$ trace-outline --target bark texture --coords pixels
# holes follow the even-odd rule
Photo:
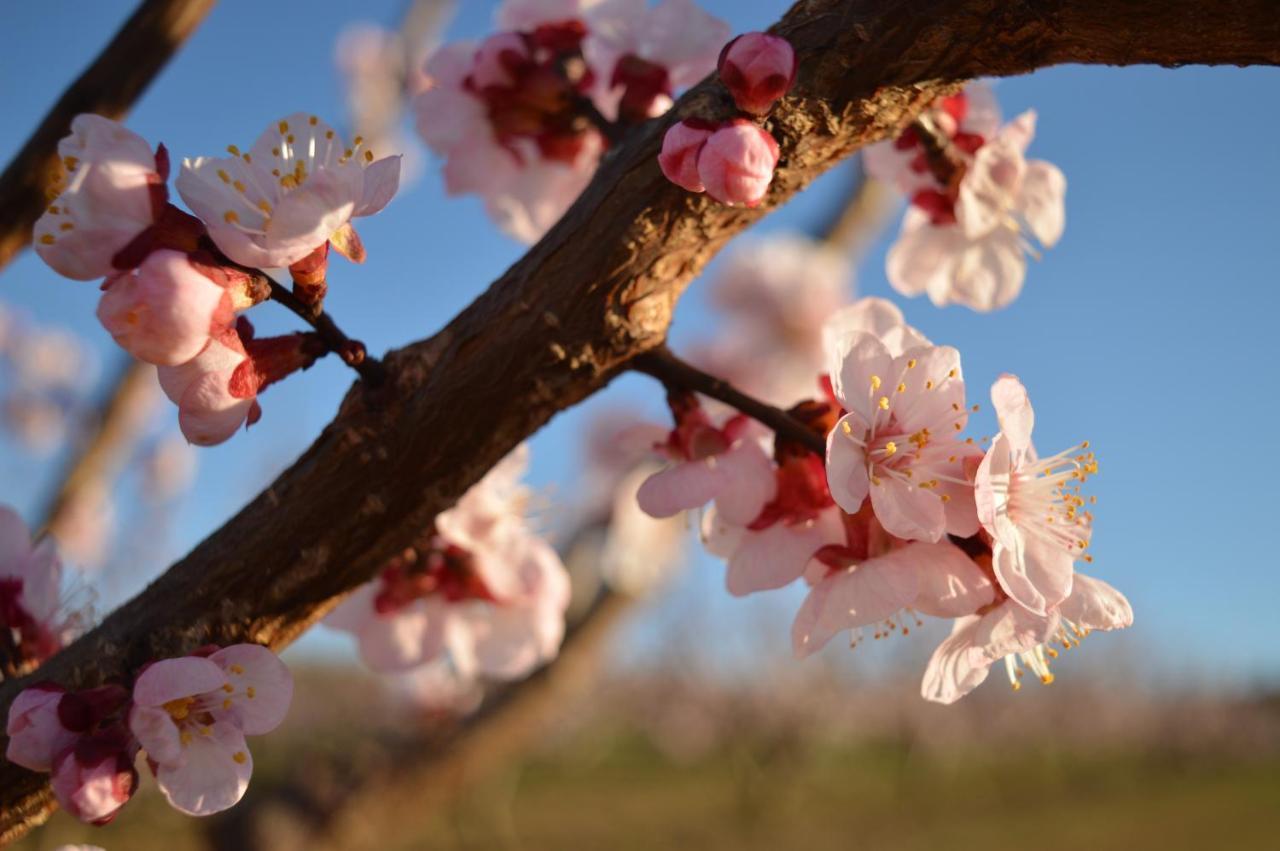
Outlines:
[[[62,172],[55,150],[59,140],[69,133],[72,118],[81,113],[97,113],[113,119],[122,117],[212,8],[214,0],[144,0],[101,54],[62,95],[24,146],[0,176],[0,270],[5,266],[31,241],[33,225],[48,203],[47,193]]]
[[[668,184],[655,163],[665,127],[678,116],[728,116],[728,94],[712,77],[685,95],[670,116],[637,129],[607,156],[591,185],[559,224],[480,297],[436,335],[387,355],[388,380],[375,391],[356,384],[330,426],[289,470],[223,527],[98,627],[47,663],[35,676],[78,687],[126,677],[147,659],[178,654],[204,643],[258,642],[278,648],[286,645],[400,548],[511,449],[564,409],[599,389],[639,354],[662,344],[677,297],[723,244],[859,147],[900,131],[928,102],[973,76],[1017,74],[1060,62],[1280,64],[1280,21],[1270,0],[1134,0],[803,0],[773,28],[793,42],[800,62],[798,83],[767,123],[781,143],[782,161],[765,203],[753,211],[722,206]],[[0,762],[0,841],[13,840],[43,820],[53,805],[46,777]],[[0,686],[3,711],[29,679]]]

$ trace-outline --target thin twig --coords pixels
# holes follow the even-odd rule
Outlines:
[[[298,298],[291,290],[264,273],[257,272],[268,282],[271,292],[270,298],[307,322],[318,334],[329,350],[338,356],[372,386],[379,386],[386,378],[388,372],[381,361],[367,355],[365,344],[350,338],[339,328],[330,315],[322,310],[318,311]]]
[[[145,0],[81,76],[67,89],[0,176],[0,269],[31,241],[33,225],[48,204],[47,192],[56,184],[59,171],[56,148],[60,139],[67,135],[73,118],[80,113],[95,113],[113,118],[122,117],[208,13],[215,0]]]
[[[679,359],[665,345],[636,356],[631,364],[634,369],[656,378],[669,387],[697,392],[725,403],[774,430],[776,434],[799,443],[820,454],[825,453],[825,442],[821,436],[781,409],[763,402],[738,390],[724,380],[715,377]]]

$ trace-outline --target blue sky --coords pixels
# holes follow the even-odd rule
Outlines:
[[[996,91],[1007,116],[1034,107],[1041,117],[1031,155],[1058,163],[1069,179],[1064,241],[1030,269],[1025,292],[1011,308],[988,316],[897,297],[884,281],[883,262],[892,227],[860,268],[860,293],[893,297],[931,338],[961,348],[974,402],[1001,371],[1016,372],[1027,384],[1037,408],[1037,443],[1048,450],[1089,438],[1101,457],[1095,571],[1130,594],[1138,621],[1124,645],[1153,676],[1244,683],[1280,677],[1280,646],[1269,629],[1280,590],[1280,566],[1268,534],[1277,509],[1272,464],[1263,452],[1280,409],[1280,380],[1267,364],[1280,302],[1277,268],[1280,113],[1273,109],[1280,72],[1274,69],[1113,69],[1069,67],[1000,82]],[[133,129],[179,156],[218,153],[229,143],[249,144],[269,121],[299,109],[342,121],[342,89],[331,59],[336,34],[353,20],[392,23],[401,1],[252,3],[226,0],[151,88],[128,121]],[[360,229],[371,258],[363,268],[338,265],[332,276],[329,310],[375,352],[431,334],[524,251],[489,225],[476,199],[446,199],[434,165],[424,179]],[[349,379],[341,365],[325,362],[265,394],[263,423],[219,448],[202,451],[199,485],[180,511],[166,555],[178,556],[233,512],[306,446],[332,415]],[[9,8],[0,32],[0,156],[9,159],[51,103],[130,11],[132,2],[52,2]],[[0,300],[80,333],[109,365],[116,354],[93,316],[97,288],[60,279],[28,253],[0,275]],[[679,584],[665,614],[697,611],[720,632],[794,605],[793,595],[744,604],[723,594],[718,566],[700,562]],[[535,440],[533,481],[553,494],[572,494],[584,408],[560,417]],[[57,459],[26,458],[12,443],[0,441],[0,498],[32,516],[51,485]],[[761,231],[811,228],[838,199],[839,178],[823,181],[760,226]],[[703,4],[741,31],[767,25],[788,5],[780,0],[708,0]],[[680,306],[673,340],[694,340],[713,326],[703,287],[695,284]],[[591,405],[637,404],[657,409],[661,392],[646,381],[628,377]],[[456,38],[482,35],[494,4],[467,1],[449,33]],[[287,317],[269,305],[253,313],[269,331],[291,327]],[[138,583],[164,566],[154,558],[139,567]]]

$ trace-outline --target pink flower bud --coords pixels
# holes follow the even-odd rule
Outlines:
[[[135,272],[118,275],[108,280],[97,311],[98,318],[119,345],[140,360],[163,366],[177,365],[193,358],[204,348],[214,328],[228,325],[232,317],[231,300],[228,291],[198,271],[183,253],[162,249],[151,254]]]
[[[724,204],[753,207],[759,204],[767,191],[780,155],[778,143],[766,130],[745,119],[735,119],[712,134],[706,141],[697,159],[697,170],[700,181],[709,195]]]
[[[698,172],[697,161],[705,143],[711,136],[714,128],[709,124],[694,119],[682,121],[670,127],[665,135],[662,148],[658,158],[659,164],[665,176],[673,183],[692,192],[703,192],[705,188]]]
[[[797,67],[794,50],[786,39],[759,32],[743,34],[729,42],[721,52],[718,65],[720,77],[729,90],[738,108],[756,115],[765,115],[772,109],[777,100],[787,93],[794,83]]]
[[[51,785],[60,804],[72,815],[83,822],[99,825],[109,823],[137,789],[138,775],[132,764],[138,747],[131,735],[119,727],[85,738],[58,758],[52,774]]]
[[[6,730],[9,740],[5,756],[9,761],[34,771],[50,771],[53,763],[59,754],[74,744],[80,734],[64,726],[59,715],[59,705],[66,693],[62,688],[52,684],[41,684],[22,690],[10,706]]]

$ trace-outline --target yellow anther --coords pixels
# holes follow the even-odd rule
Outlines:
[[[950,495],[946,494],[941,494],[940,499],[943,503],[947,503],[951,501]]]
[[[334,130],[329,130],[325,134],[325,138],[330,141],[334,136]]]
[[[1081,445],[1081,447],[1085,449],[1089,448],[1090,444],[1089,440],[1085,440]]]
[[[881,485],[881,481],[877,476],[872,476],[871,479],[872,484],[877,486]]]
[[[69,231],[74,229],[74,224],[71,222],[64,222],[60,224],[59,229],[62,231]]]
[[[1051,673],[1046,673],[1041,676],[1041,680],[1042,684],[1047,685],[1054,683],[1054,675]]]
[[[852,435],[852,428],[849,422],[847,420],[841,422],[842,431],[847,435]]]
[[[180,740],[181,744],[186,745],[191,743],[193,739],[192,734],[188,731],[184,730],[180,732]]]
[[[273,156],[279,157],[281,153],[280,147],[272,148],[272,152]]]
[[[163,703],[162,707],[170,716],[175,721],[181,721],[189,717],[191,706],[195,703],[195,699],[191,697],[182,697]]]
[[[927,380],[925,386],[926,390],[932,390],[935,386],[933,380]]]
[[[374,158],[374,153],[370,150],[366,150],[364,154],[364,159],[368,162],[372,162]]]
[[[957,422],[953,424],[953,426],[954,430],[959,431],[961,431],[963,427],[961,423]]]
[[[916,367],[917,363],[916,359],[913,358],[908,360],[907,367],[908,369],[912,369]]]
[[[244,764],[247,760],[247,754],[242,751],[238,751],[233,754],[233,760],[238,764]]]
[[[222,686],[223,691],[229,694],[234,692],[234,687],[229,683],[227,683]]]
[[[980,409],[980,405],[976,403],[970,408],[974,412],[978,412]]]
[[[241,676],[244,672],[244,668],[237,664],[233,664],[229,666],[229,670],[233,673]]]
[[[238,157],[241,155],[241,152],[236,145],[229,145],[226,150],[232,155]]]
[[[223,217],[225,222],[230,223],[236,223],[240,220],[238,215],[234,210],[229,210],[225,212]]]
[[[877,375],[872,375],[870,381],[870,385],[873,390],[877,390],[881,387],[882,383],[881,378]]]
[[[241,193],[245,193],[245,186],[241,181],[237,180],[232,183],[235,190]]]
[[[39,242],[44,245],[53,245],[56,241],[55,237],[52,234],[46,233],[39,238]]]
[[[363,137],[359,135],[354,137],[353,143],[356,148],[362,145],[364,141]]]
[[[226,171],[222,169],[218,169],[216,173],[219,179],[225,184],[229,184],[231,181],[231,179]]]
[[[252,700],[255,696],[255,688],[252,686],[248,686],[246,689],[246,697]]]
[[[285,139],[286,143],[293,144],[295,141],[295,136],[292,134],[288,134]]]
[[[247,163],[252,163],[251,155],[247,153],[242,155],[242,159]]]
[[[889,441],[884,448],[885,457],[892,457],[897,451],[897,446],[895,442]]]
[[[222,706],[224,710],[228,710],[232,708],[234,702],[229,698],[224,699]]]
[[[287,133],[289,129],[289,125],[287,121],[281,120],[278,125],[278,129],[281,134]]]
[[[344,155],[345,158],[349,158],[353,156],[354,152],[352,149],[349,148],[345,150]]]
[[[890,404],[889,400],[887,396],[882,396],[879,400],[878,405],[881,410],[887,410],[890,408]]]
[[[309,117],[309,124],[312,126],[316,126],[318,123],[318,117],[313,115]]]
[[[55,215],[59,214],[60,209],[57,205],[53,205],[49,207],[48,212]]]
[[[955,378],[959,372],[954,368],[948,372],[948,378]]]
[[[896,389],[898,393],[905,393],[907,388],[905,383],[899,383]]]
[[[67,156],[62,159],[66,170],[71,171],[77,168],[80,161],[77,157],[71,156]]]

